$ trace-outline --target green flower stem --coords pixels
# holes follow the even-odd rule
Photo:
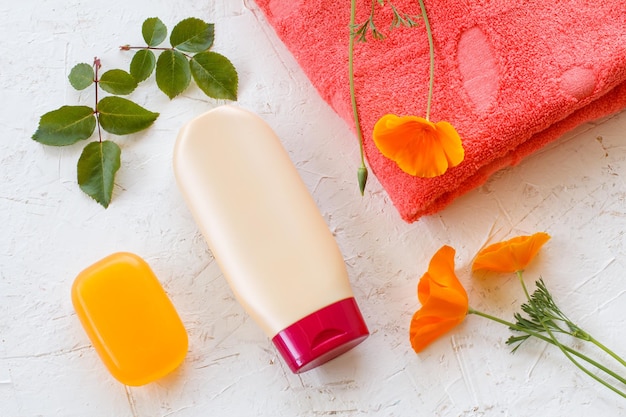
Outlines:
[[[353,66],[354,60],[354,48],[355,36],[354,32],[356,11],[356,0],[351,0],[350,31],[348,64],[349,78],[349,83],[351,102],[356,131],[360,148],[361,165],[358,170],[358,179],[360,191],[362,196],[364,195],[365,186],[367,179],[367,168],[365,165],[364,150],[363,139],[357,107],[354,83],[354,70]]]
[[[518,270],[517,269],[516,274],[520,282],[526,297],[529,302],[530,302],[531,299],[529,293],[525,284],[523,280],[523,270]]]
[[[526,286],[523,280],[523,271],[519,269],[516,273],[518,277],[528,301],[528,305],[533,309],[537,317],[540,318],[540,322],[543,328],[547,333],[553,345],[557,346],[561,351],[572,363],[589,376],[611,390],[625,398],[626,398],[626,393],[612,385],[592,372],[572,357],[571,350],[559,342],[545,322],[545,319],[541,318],[543,315],[537,308],[535,304],[531,299]],[[589,362],[588,358],[584,355],[575,355]],[[624,383],[623,378],[618,378],[620,382]]]
[[[516,324],[469,307],[468,314],[473,314],[490,320],[504,325],[513,330],[525,333],[531,336],[551,344],[557,346],[554,340],[539,333],[534,332],[516,325]],[[560,347],[565,351],[572,355],[576,356],[624,384],[626,384],[626,378],[622,377],[598,362],[580,352],[559,343]],[[612,386],[607,382],[601,379],[584,368],[581,368],[587,373],[595,379],[615,392],[624,397],[626,397],[626,393]]]
[[[596,346],[610,356],[620,363],[622,365],[626,367],[626,361],[616,354],[611,350],[591,336],[587,334],[588,338],[588,341]]]
[[[426,10],[423,0],[419,0],[419,2],[425,27],[427,34],[429,45],[430,64],[429,75],[429,88],[427,102],[426,116],[426,120],[430,120],[430,114],[434,85],[434,44],[433,39],[432,32]]]

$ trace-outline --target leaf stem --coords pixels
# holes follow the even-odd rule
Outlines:
[[[101,67],[101,62],[99,58],[95,57],[93,67],[94,65],[94,72],[95,100],[94,112],[96,119],[96,123],[98,131],[98,138],[100,143],[102,143],[102,134],[99,116],[98,104],[99,102],[98,94],[99,90],[99,79],[98,72]]]
[[[144,46],[139,46],[123,45],[119,47],[119,49],[125,51],[135,49],[142,49],[159,50],[163,51],[167,50],[171,50],[175,48],[168,47],[164,47]]]
[[[147,50],[170,51],[174,51],[178,52],[182,54],[189,59],[190,59],[194,56],[179,50],[174,47],[163,47],[143,46],[139,46],[123,45],[118,48],[123,51],[127,51],[135,49],[140,50]]]
[[[434,85],[434,45],[432,33],[424,2],[423,0],[419,0],[422,16],[427,34],[429,45],[430,66],[429,67],[429,88],[427,102],[426,115],[425,119],[430,121],[430,114]]]
[[[351,103],[357,136],[359,141],[361,165],[358,170],[358,178],[360,191],[362,196],[364,195],[364,191],[367,178],[367,168],[365,165],[364,151],[363,138],[357,106],[354,82],[354,49],[355,35],[354,31],[356,10],[356,0],[351,0],[350,32],[348,62],[349,84]]]

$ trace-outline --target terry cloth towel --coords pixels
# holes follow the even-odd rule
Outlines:
[[[371,136],[374,124],[384,114],[425,116],[429,74],[429,51],[427,35],[421,19],[418,27],[388,30],[392,15],[388,1],[384,7],[376,6],[375,23],[387,38],[356,43],[354,62],[355,87],[366,155],[371,169],[386,190],[403,219],[409,222],[442,209],[457,197],[482,184],[498,169],[516,164],[523,158],[580,124],[614,113],[626,106],[626,3],[622,0],[591,1],[587,0],[425,0],[434,40],[435,60],[434,93],[430,121],[446,120],[454,125],[462,138],[466,153],[464,162],[439,177],[428,179],[417,178],[406,174],[377,150]],[[354,126],[349,92],[348,57],[350,0],[255,0],[269,23],[294,56],[319,93],[350,126]],[[393,4],[399,11],[420,16],[418,0],[393,0]],[[369,18],[372,0],[357,0],[357,24]]]

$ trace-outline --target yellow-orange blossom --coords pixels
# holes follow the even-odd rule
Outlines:
[[[468,307],[468,299],[467,294],[457,277],[454,270],[454,260],[455,250],[449,246],[443,246],[431,259],[428,270],[420,279],[417,290],[419,300],[422,306],[413,316],[410,326],[410,341],[415,352],[419,352],[438,338],[462,322],[467,315]]]
[[[487,270],[497,272],[516,272],[525,269],[541,248],[550,238],[548,234],[543,232],[539,232],[529,236],[519,236],[509,240],[490,245],[480,251],[474,261],[472,268],[474,270]]]
[[[431,259],[428,270],[419,281],[417,290],[419,302],[423,305],[413,316],[410,326],[410,341],[415,352],[419,353],[438,338],[460,324],[465,318],[469,309],[469,305],[467,293],[459,281],[455,273],[454,260],[455,250],[448,246],[443,246]],[[540,232],[529,236],[521,236],[502,242],[491,245],[480,251],[473,264],[473,270],[483,269],[498,272],[515,272],[523,270],[537,254],[539,250],[550,238],[548,234]]]
[[[376,146],[384,156],[396,162],[399,168],[410,175],[429,178],[441,175],[446,172],[448,168],[454,167],[464,160],[464,151],[460,136],[452,125],[444,120],[434,123],[424,118],[416,116],[405,116],[401,117],[391,114],[386,114],[378,120],[373,129],[373,139]]]

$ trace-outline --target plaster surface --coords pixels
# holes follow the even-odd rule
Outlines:
[[[474,254],[484,245],[522,234],[546,231],[553,237],[525,273],[529,285],[541,275],[566,313],[580,325],[624,357],[626,353],[626,237],[626,112],[582,126],[517,165],[494,175],[486,184],[457,200],[444,211],[409,225],[402,221],[373,175],[362,198],[357,188],[358,145],[351,129],[324,103],[250,1],[146,1],[26,0],[0,3],[0,109],[0,417],[88,417],[313,416],[626,416],[626,401],[585,376],[552,347],[532,341],[512,355],[505,342],[511,333],[505,327],[474,316],[417,356],[408,341],[408,325],[418,305],[416,285],[436,250],[444,244],[457,248],[457,271],[473,307],[510,320],[524,299],[515,277],[470,273]],[[363,344],[320,368],[298,375],[291,374],[268,339],[236,301],[192,219],[175,184],[171,166],[172,148],[179,129],[186,121],[226,101],[208,99],[195,86],[171,101],[157,90],[152,77],[129,97],[161,115],[149,130],[125,137],[109,137],[122,147],[122,166],[116,178],[113,202],[106,211],[79,190],[76,180],[76,162],[84,144],[60,148],[43,146],[30,139],[42,114],[66,104],[92,104],[92,89],[77,93],[66,80],[71,67],[99,56],[105,68],[128,68],[130,54],[118,50],[122,44],[141,44],[141,22],[156,15],[170,28],[185,17],[197,17],[216,24],[215,50],[231,59],[241,76],[237,105],[256,112],[275,129],[318,205],[345,258],[353,288],[372,335]],[[140,388],[120,385],[104,368],[75,315],[69,294],[75,275],[92,263],[116,251],[131,251],[143,257],[152,267],[179,312],[189,334],[189,350],[184,364],[168,377]]]

